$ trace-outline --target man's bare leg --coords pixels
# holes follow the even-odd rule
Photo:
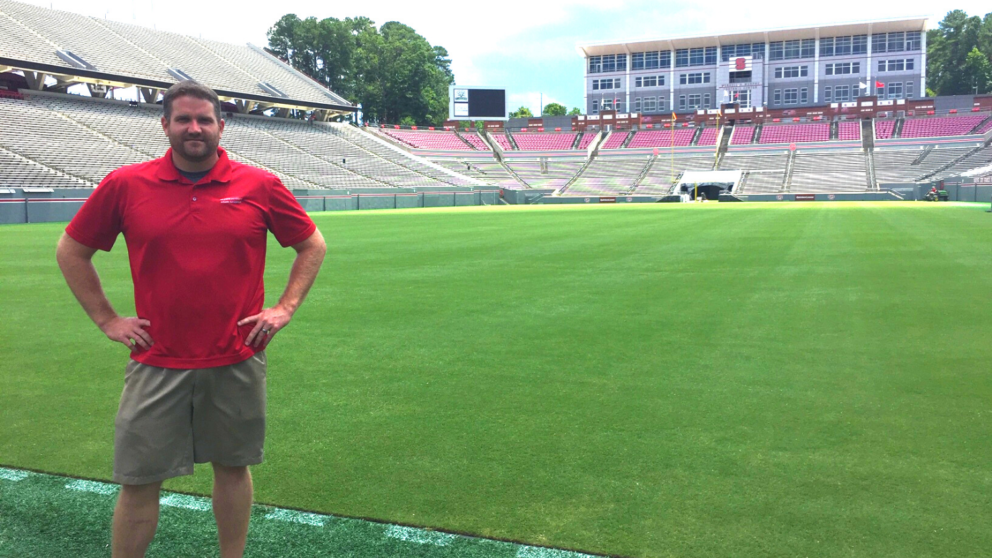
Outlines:
[[[229,467],[214,463],[213,509],[217,524],[221,554],[221,558],[242,558],[245,548],[253,496],[253,488],[251,476],[248,467]]]
[[[122,485],[115,509],[113,520],[112,549],[112,558],[142,558],[155,534],[159,516],[159,494],[162,482],[140,485]]]

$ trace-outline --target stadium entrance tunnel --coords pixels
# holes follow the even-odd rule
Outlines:
[[[692,199],[696,199],[697,194],[700,199],[704,197],[708,200],[718,200],[720,195],[730,193],[732,188],[733,184],[700,184],[698,185],[683,185],[683,192],[689,195]]]
[[[718,200],[720,195],[734,192],[736,185],[740,183],[742,174],[741,170],[732,170],[728,171],[685,171],[678,182],[678,193],[687,194],[693,199],[704,196],[708,200]]]

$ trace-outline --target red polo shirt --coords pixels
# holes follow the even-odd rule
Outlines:
[[[260,169],[230,161],[224,149],[218,149],[219,159],[213,169],[194,186],[174,167],[171,150],[162,158],[140,164],[123,167],[109,174],[84,204],[65,231],[75,240],[91,248],[110,251],[119,233],[123,233],[129,253],[137,316],[151,321],[147,329],[155,343],[149,350],[134,350],[132,359],[153,366],[183,369],[223,366],[243,361],[258,351],[244,343],[254,324],[237,327],[237,321],[262,311],[264,298],[263,275],[266,251],[267,231],[271,231],[282,246],[291,246],[309,238],[317,227],[277,177]]]

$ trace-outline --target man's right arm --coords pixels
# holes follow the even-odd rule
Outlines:
[[[149,326],[150,322],[145,319],[120,317],[114,310],[104,292],[92,260],[96,250],[77,241],[64,233],[57,247],[57,261],[69,287],[91,320],[112,340],[126,345],[130,348],[137,346],[147,349],[153,344],[152,337],[142,328]]]

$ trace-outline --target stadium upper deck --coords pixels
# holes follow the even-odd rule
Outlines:
[[[684,113],[717,108],[722,104],[739,103],[742,109],[761,107],[786,108],[850,102],[863,95],[874,95],[887,99],[915,99],[925,96],[926,40],[926,18],[907,18],[811,27],[647,40],[582,44],[577,47],[586,60],[584,103],[587,114],[598,114],[600,110],[642,113]]]
[[[0,72],[22,70],[32,89],[62,91],[74,84],[87,83],[94,95],[109,88],[138,86],[147,102],[154,102],[159,92],[184,79],[195,79],[215,89],[223,100],[236,100],[241,112],[267,107],[318,109],[325,115],[355,111],[351,103],[258,47],[233,45],[89,17],[8,0],[0,0]],[[57,85],[45,86],[53,77]]]

